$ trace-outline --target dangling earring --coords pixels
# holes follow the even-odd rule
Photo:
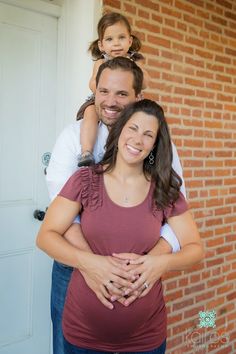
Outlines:
[[[155,160],[155,158],[152,151],[151,151],[148,157],[149,159],[149,164],[152,165],[154,164]]]

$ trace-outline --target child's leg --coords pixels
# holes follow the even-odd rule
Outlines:
[[[98,118],[95,110],[95,106],[93,105],[89,105],[85,110],[84,115],[81,126],[80,132],[81,152],[81,156],[79,157],[79,161],[78,166],[83,166],[90,165],[94,163],[93,150],[96,140],[97,136],[98,124]]]

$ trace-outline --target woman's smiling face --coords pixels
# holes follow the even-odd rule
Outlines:
[[[133,114],[122,129],[118,142],[118,153],[122,159],[129,163],[133,164],[142,163],[152,150],[155,144],[158,131],[158,119],[153,115],[148,114],[141,111]]]

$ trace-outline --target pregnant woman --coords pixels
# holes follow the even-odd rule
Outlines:
[[[63,318],[64,345],[66,354],[121,352],[132,353],[139,352],[161,354],[165,352],[166,334],[166,310],[162,290],[161,276],[168,271],[186,269],[202,259],[203,251],[198,231],[184,198],[180,191],[181,180],[172,168],[172,151],[169,131],[162,108],[152,100],[142,100],[132,104],[125,108],[119,119],[110,131],[103,160],[98,165],[82,168],[69,179],[58,196],[50,206],[40,230],[37,241],[38,246],[49,254],[63,255],[64,249],[62,239],[64,234],[77,214],[81,214],[81,225],[85,240],[92,252],[75,249],[67,255],[68,263],[75,267],[68,289]],[[159,255],[155,254],[155,246],[160,237],[160,228],[166,220],[179,239],[181,249],[178,253]],[[91,269],[102,274],[99,286],[101,296],[96,295],[85,275]],[[134,293],[137,298],[130,305],[126,300]]]

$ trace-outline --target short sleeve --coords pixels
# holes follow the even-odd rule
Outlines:
[[[102,204],[101,189],[100,183],[101,175],[97,173],[90,167],[83,167],[74,173],[68,180],[58,195],[66,198],[73,201],[78,201],[85,208],[89,207],[91,210],[95,209]]]
[[[164,209],[164,218],[167,219],[170,217],[177,216],[184,213],[185,212],[189,209],[187,202],[183,194],[180,191],[179,197],[176,201],[167,208]]]

